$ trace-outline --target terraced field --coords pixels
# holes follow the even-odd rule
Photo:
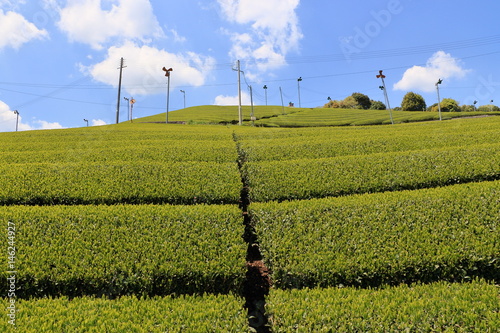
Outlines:
[[[297,112],[283,115],[277,115],[271,118],[259,119],[255,124],[258,126],[281,127],[312,127],[335,126],[348,126],[352,125],[356,126],[369,125],[391,124],[391,116],[388,110],[369,110],[347,109],[317,108],[302,109]],[[400,123],[415,122],[439,120],[439,115],[434,112],[392,111],[392,118],[394,123]],[[496,115],[500,114],[499,112],[447,112],[442,114],[442,119],[450,119],[464,117],[473,117],[481,115]]]
[[[4,227],[5,270],[1,274],[5,283],[0,286],[7,309],[0,330],[5,332],[14,325],[22,332],[243,332],[251,328],[259,332],[400,332],[496,332],[500,330],[500,145],[500,117],[481,118],[378,126],[303,128],[271,128],[210,125],[170,125],[138,122],[100,127],[0,134],[3,145],[0,154],[0,219]]]
[[[209,106],[197,106],[175,111],[169,112],[169,122],[181,122],[191,124],[238,124],[239,121],[238,106],[221,106],[211,105]],[[253,115],[256,119],[271,118],[276,116],[298,112],[302,110],[288,107],[285,108],[280,106],[259,106],[253,108]],[[139,119],[138,121],[145,122],[166,122],[166,116],[164,112],[163,114],[156,115]],[[246,122],[250,122],[252,118],[252,108],[249,106],[242,106],[242,119]]]

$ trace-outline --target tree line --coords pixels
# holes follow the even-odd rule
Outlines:
[[[327,108],[358,109],[375,110],[383,110],[387,109],[386,105],[380,101],[371,100],[367,95],[357,92],[356,92],[342,100],[330,100],[322,107]],[[419,94],[412,92],[408,92],[403,98],[402,102],[400,107],[395,107],[394,110],[399,111],[425,111],[438,112],[438,102],[428,106],[427,105],[424,98]],[[477,107],[475,105],[462,105],[457,101],[451,98],[445,98],[440,101],[441,112],[466,112],[479,111],[483,112],[488,111],[500,111],[499,107],[492,104],[484,105]]]

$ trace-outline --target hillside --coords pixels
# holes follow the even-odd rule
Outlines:
[[[494,332],[500,330],[500,242],[500,116],[376,126],[311,127],[322,110],[298,110],[283,116],[281,108],[271,107],[258,109],[256,125],[278,126],[277,122],[294,117],[297,127],[232,126],[234,107],[195,108],[172,113],[169,120],[188,124],[163,124],[165,114],[135,120],[131,123],[85,128],[8,133],[0,133],[2,148],[0,155],[0,217],[4,226],[9,267],[1,276],[10,283],[1,285],[5,303],[12,306],[17,328],[24,332],[63,332],[75,330],[102,332],[208,332],[245,332],[249,326],[260,332],[333,331],[352,332],[421,331]],[[363,123],[367,110],[344,123]],[[333,113],[322,121],[332,126],[338,114]],[[0,323],[0,330],[6,331],[10,325],[6,319]],[[223,125],[195,125],[203,122],[227,124]]]
[[[253,115],[256,120],[252,123],[252,107],[244,105],[242,109],[242,117],[244,124],[269,127],[317,127],[328,126],[369,125],[391,124],[389,110],[369,110],[347,109],[317,108],[303,108],[272,106],[254,106]],[[212,106],[198,106],[169,112],[169,122],[177,122],[191,124],[238,124],[239,117],[238,112],[238,106]],[[392,116],[394,123],[416,122],[438,120],[439,116],[437,112],[392,111]],[[443,112],[442,116],[443,120],[465,117],[500,115],[500,112]],[[166,115],[162,114],[136,119],[135,122],[149,122],[162,123],[166,122]]]

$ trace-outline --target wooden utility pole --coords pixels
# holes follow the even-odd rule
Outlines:
[[[119,122],[120,101],[121,95],[122,74],[122,70],[127,66],[124,66],[124,61],[123,56],[120,61],[120,65],[119,69],[120,69],[119,79],[118,94],[117,103],[116,120],[116,124],[120,123]]]
[[[279,87],[281,99],[282,109],[282,114],[285,114],[284,106],[283,97],[282,89],[283,88]]]
[[[170,72],[174,70],[172,68],[166,69],[168,68],[164,67],[161,69],[165,72],[165,76],[167,77],[167,91],[166,110],[166,124],[168,124],[169,102],[169,98],[170,82]]]
[[[241,103],[242,105],[241,99],[242,101],[241,90],[241,77],[240,60],[237,61],[238,80],[238,98],[239,102],[238,106],[239,124],[240,125],[242,125],[243,120],[242,113],[242,109]]]

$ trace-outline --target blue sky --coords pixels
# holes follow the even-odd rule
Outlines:
[[[162,67],[171,68],[170,111],[183,108],[185,94],[187,106],[214,104],[235,105],[237,101],[237,73],[233,70],[236,60],[240,60],[246,81],[242,85],[244,103],[249,104],[247,83],[253,87],[255,104],[264,105],[266,101],[263,86],[267,86],[268,104],[281,105],[280,86],[286,103],[293,102],[298,106],[298,78],[302,77],[300,92],[302,107],[323,106],[328,98],[341,99],[360,91],[375,100],[384,100],[377,73],[383,69],[391,107],[398,106],[406,92],[411,91],[421,94],[429,105],[438,101],[434,83],[443,78],[440,93],[442,98],[454,98],[462,104],[470,104],[476,99],[479,105],[493,103],[500,106],[500,25],[498,21],[500,2],[491,0],[376,0],[372,1],[350,0],[181,0],[0,0],[0,131],[14,131],[16,118],[13,110],[18,110],[20,117],[19,130],[80,127],[86,125],[83,119],[89,119],[89,126],[115,123],[120,57],[125,58],[120,114],[120,122],[128,119],[126,96],[135,98],[134,118],[165,112],[166,105],[166,79]]]

